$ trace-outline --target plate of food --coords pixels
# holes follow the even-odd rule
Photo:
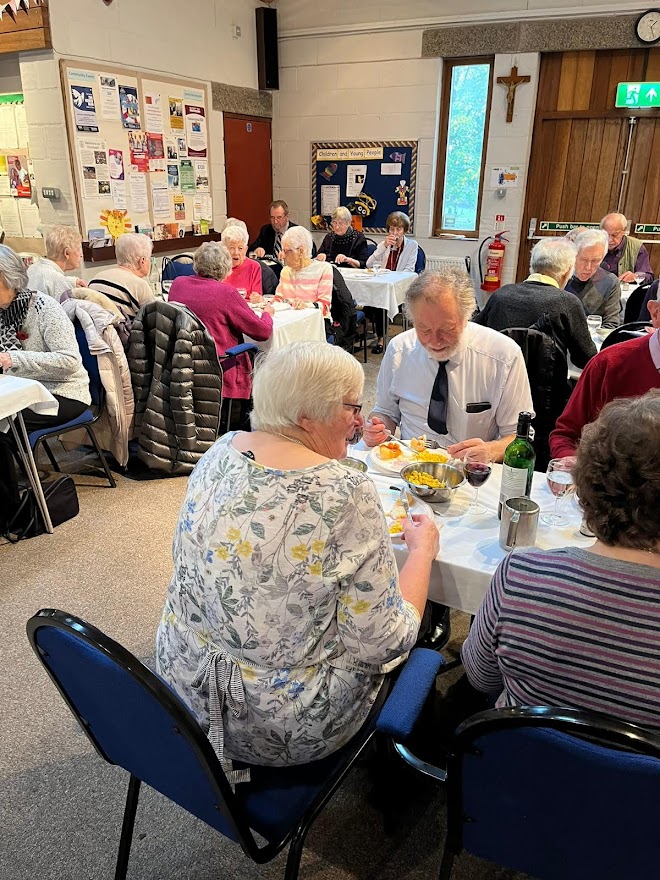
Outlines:
[[[401,499],[401,492],[397,489],[390,488],[383,486],[376,486],[386,519],[392,541],[401,541],[403,532],[403,521],[407,515],[405,507]],[[407,498],[411,514],[425,514],[433,518],[433,512],[429,505],[407,492]]]
[[[367,462],[373,470],[388,475],[398,475],[403,467],[414,462],[443,463],[450,461],[451,457],[446,449],[440,448],[431,450],[426,448],[424,442],[426,438],[423,436],[409,441],[413,449],[411,449],[394,439],[372,448],[367,457]]]

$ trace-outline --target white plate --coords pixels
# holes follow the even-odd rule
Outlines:
[[[395,521],[389,517],[389,513],[400,499],[400,491],[383,486],[377,485],[376,488],[385,514],[388,527]],[[408,494],[412,500],[409,506],[411,514],[426,514],[433,520],[433,511],[428,504],[420,499]],[[393,541],[402,541],[402,533],[398,533],[390,536]]]
[[[292,307],[290,303],[286,302],[270,302],[269,303],[267,299],[266,303],[247,303],[251,308],[256,311],[262,311],[265,304],[269,304],[275,312],[290,310]]]
[[[367,462],[370,467],[377,472],[390,476],[398,476],[403,467],[417,460],[415,454],[410,450],[400,444],[401,454],[397,458],[384,460],[380,456],[379,451],[380,447],[375,447],[371,449],[367,456]],[[432,452],[444,452],[447,456],[447,461],[451,461],[451,457],[442,447],[435,450],[428,450]]]

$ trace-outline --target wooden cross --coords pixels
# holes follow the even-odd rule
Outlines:
[[[530,76],[518,76],[518,70],[517,66],[512,66],[509,77],[497,77],[497,83],[506,86],[507,90],[507,108],[506,123],[512,123],[515,98],[515,92],[519,84],[530,82]]]

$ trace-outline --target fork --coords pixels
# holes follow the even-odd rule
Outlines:
[[[399,437],[396,437],[392,432],[386,431],[387,434],[390,439],[405,446],[413,452],[416,452],[409,442]],[[425,448],[430,449],[438,449],[439,447],[438,442],[432,439],[426,439],[424,442]]]

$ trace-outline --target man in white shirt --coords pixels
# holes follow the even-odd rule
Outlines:
[[[518,417],[521,411],[533,412],[530,386],[521,349],[515,342],[495,331],[469,322],[475,307],[473,284],[464,272],[450,270],[443,272],[425,272],[407,290],[405,309],[416,327],[395,337],[388,346],[379,371],[375,409],[364,429],[364,440],[370,447],[385,442],[398,425],[405,440],[425,433],[458,458],[466,455],[500,461],[509,442],[514,439]]]
[[[87,284],[83,279],[65,275],[64,273],[78,268],[82,258],[82,241],[80,233],[75,228],[64,226],[55,226],[46,234],[44,242],[46,251],[46,257],[40,258],[29,266],[27,272],[29,289],[48,294],[59,302],[63,294],[78,286],[86,288]]]
[[[155,292],[146,278],[150,274],[153,243],[149,237],[140,233],[125,233],[116,240],[115,247],[117,266],[105,269],[98,273],[90,283],[91,288],[104,294],[119,305],[124,313],[131,318],[135,316],[142,305],[155,299]]]

